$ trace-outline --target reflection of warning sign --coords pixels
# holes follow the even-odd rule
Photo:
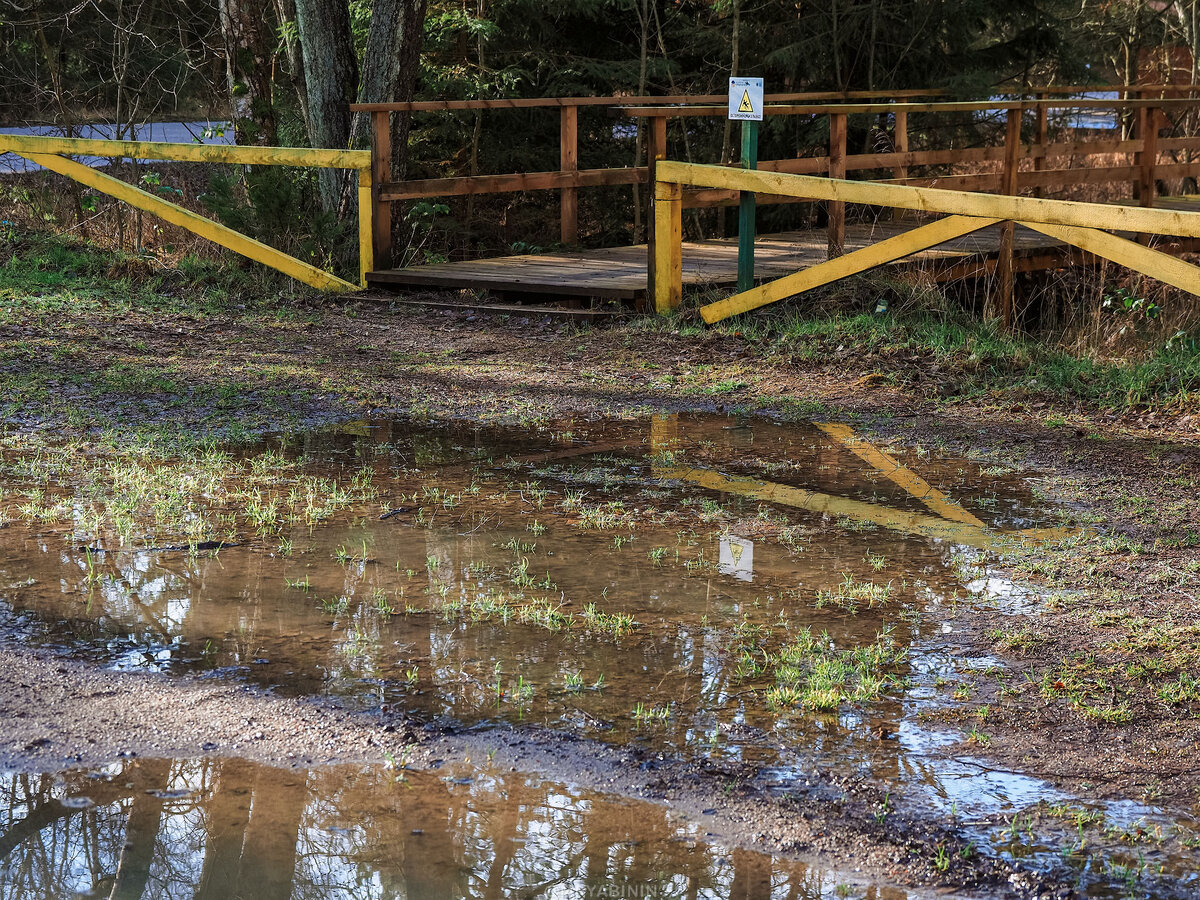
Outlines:
[[[761,121],[763,117],[763,99],[764,95],[763,78],[738,78],[730,78],[729,94],[728,118],[733,120],[752,121]]]
[[[753,542],[733,536],[725,536],[720,539],[720,546],[718,568],[722,574],[731,575],[739,580],[748,581],[753,581]]]

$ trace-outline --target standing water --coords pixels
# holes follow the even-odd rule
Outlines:
[[[1054,793],[1037,779],[982,774],[977,762],[944,752],[948,733],[929,729],[923,713],[953,704],[954,685],[999,663],[965,654],[959,635],[974,608],[1036,615],[1037,599],[993,570],[989,553],[1015,542],[1061,537],[1073,513],[1039,503],[1025,478],[917,449],[888,453],[840,425],[787,426],[714,417],[661,416],[641,423],[562,422],[531,432],[377,422],[272,441],[243,455],[195,451],[182,463],[70,464],[16,447],[4,455],[4,490],[21,522],[0,530],[0,611],[25,640],[115,669],[216,674],[299,696],[325,696],[361,710],[400,709],[435,726],[539,725],[570,735],[740,767],[776,791],[802,791],[812,772],[866,777],[934,810],[967,811],[982,849],[1062,868],[1036,841],[1018,848],[994,826]],[[704,836],[667,821],[658,806],[630,814],[618,802],[514,773],[459,785],[431,775],[396,780],[378,768],[280,773],[237,762],[145,762],[155,787],[143,789],[122,769],[10,781],[11,806],[26,811],[79,794],[93,819],[134,828],[133,806],[157,803],[156,854],[166,834],[194,849],[167,857],[180,871],[152,876],[195,886],[224,840],[254,851],[240,871],[286,896],[330,895],[352,881],[371,896],[395,896],[402,880],[412,896],[583,895],[594,857],[614,866],[651,866],[682,896],[697,884],[722,897],[739,878],[738,856],[687,848]],[[250,847],[256,780],[291,779],[291,797],[285,846]],[[743,854],[753,872],[777,872],[785,896],[820,896],[833,886],[824,876]],[[425,890],[425,875],[387,859],[432,861],[439,852],[457,861],[454,886]],[[65,833],[75,814],[53,817],[29,835],[55,835],[63,860],[84,853]],[[239,838],[222,837],[206,817],[223,801]],[[364,822],[344,818],[382,782],[389,785]],[[1112,878],[1068,868],[1083,886],[1103,895]],[[580,857],[566,881],[553,881],[564,846]],[[81,878],[101,879],[113,866],[96,862]],[[143,882],[155,872],[148,849],[141,860]]]

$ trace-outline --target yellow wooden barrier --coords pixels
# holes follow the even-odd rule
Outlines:
[[[316,288],[329,291],[350,292],[366,286],[366,273],[372,269],[371,158],[370,151],[187,144],[160,142],[119,141],[0,135],[0,152],[12,152],[57,173],[123,201]],[[280,165],[354,169],[358,174],[360,286],[358,286],[155,195],[70,159],[68,155],[259,165]]]
[[[710,324],[913,254],[998,222],[1013,221],[1194,294],[1200,295],[1200,267],[1108,232],[1119,231],[1200,239],[1200,212],[1170,210],[974,193],[666,161],[657,163],[656,196],[673,199],[682,196],[682,186],[744,190],[804,199],[863,204],[946,214],[946,218],[700,308],[703,318]],[[676,214],[655,215],[656,241],[654,292],[659,312],[676,307],[682,294],[681,225]]]

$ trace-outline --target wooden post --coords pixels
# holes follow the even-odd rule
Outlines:
[[[1152,208],[1155,204],[1156,187],[1155,174],[1158,151],[1159,111],[1152,107],[1144,107],[1138,110],[1137,127],[1138,136],[1142,142],[1142,148],[1137,155],[1137,180],[1135,186],[1135,195],[1141,207]],[[1150,234],[1143,233],[1137,235],[1136,240],[1143,244],[1150,244]]]
[[[895,112],[893,148],[896,153],[907,155],[909,148],[908,114],[906,110]],[[909,176],[909,167],[904,165],[893,167],[893,178],[903,181],[907,180]],[[902,218],[905,212],[897,208],[892,208],[893,220]]]
[[[383,185],[392,181],[390,112],[374,110],[371,114],[370,126],[371,134],[370,138],[372,159],[370,204],[371,210],[373,257],[373,267],[387,269],[392,267],[392,226],[391,203],[380,201],[380,193]]]
[[[1039,103],[1036,112],[1036,124],[1035,141],[1037,149],[1033,164],[1034,170],[1040,172],[1046,168],[1047,163],[1045,154],[1048,144],[1048,108],[1043,104]],[[1043,197],[1045,192],[1044,187],[1040,184],[1035,187],[1034,196]],[[1045,99],[1045,95],[1042,91],[1034,96],[1040,100]]]
[[[909,148],[908,114],[905,109],[894,113],[895,120],[894,127],[894,138],[893,143],[895,152],[901,154],[908,154]],[[901,165],[893,168],[893,178],[900,180],[906,180],[909,175],[908,165]]]
[[[663,315],[680,306],[682,294],[682,184],[656,181],[654,191],[655,197],[653,230],[655,251],[652,274],[652,292],[656,313]]]
[[[359,169],[358,174],[358,208],[360,287],[365,289],[367,285],[367,274],[374,270],[373,223],[373,205],[372,174],[369,169]]]
[[[828,174],[829,178],[844,179],[846,175],[847,133],[847,116],[843,113],[831,113],[830,118],[829,139]],[[828,205],[828,258],[840,257],[844,253],[845,241],[845,203],[840,201],[830,201]]]
[[[1005,331],[1012,330],[1014,323],[1014,251],[1015,221],[1002,222],[997,262],[996,308]],[[1000,194],[1016,195],[1018,191],[1018,164],[1021,145],[1021,130],[1022,108],[1011,108],[1007,110],[1005,148]]]
[[[654,275],[656,262],[655,249],[656,235],[656,222],[654,214],[657,177],[657,161],[665,159],[666,149],[666,117],[655,116],[648,119],[646,154],[648,172],[647,211],[647,253],[648,295],[653,302],[654,294]]]
[[[1142,142],[1142,149],[1138,155],[1138,198],[1140,206],[1149,208],[1154,206],[1156,189],[1155,178],[1155,170],[1158,152],[1159,110],[1151,106],[1139,109],[1138,122],[1139,137]]]
[[[560,169],[564,172],[578,172],[578,106],[568,105],[561,108],[560,129]],[[575,244],[578,240],[578,187],[563,187],[560,192],[560,239],[563,244]]]

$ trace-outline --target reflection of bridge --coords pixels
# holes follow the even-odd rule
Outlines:
[[[1016,539],[1051,540],[1063,538],[1076,532],[1071,528],[1036,528],[1006,532],[994,530],[955,501],[929,484],[921,477],[859,437],[848,426],[832,423],[814,423],[833,441],[857,456],[873,470],[895,484],[927,508],[932,514],[899,509],[884,504],[859,500],[749,477],[730,476],[712,469],[657,464],[653,469],[657,477],[687,481],[708,489],[882,527],[898,532],[932,538],[984,549],[994,549]],[[656,454],[678,445],[678,418],[674,415],[655,417],[650,439]]]

